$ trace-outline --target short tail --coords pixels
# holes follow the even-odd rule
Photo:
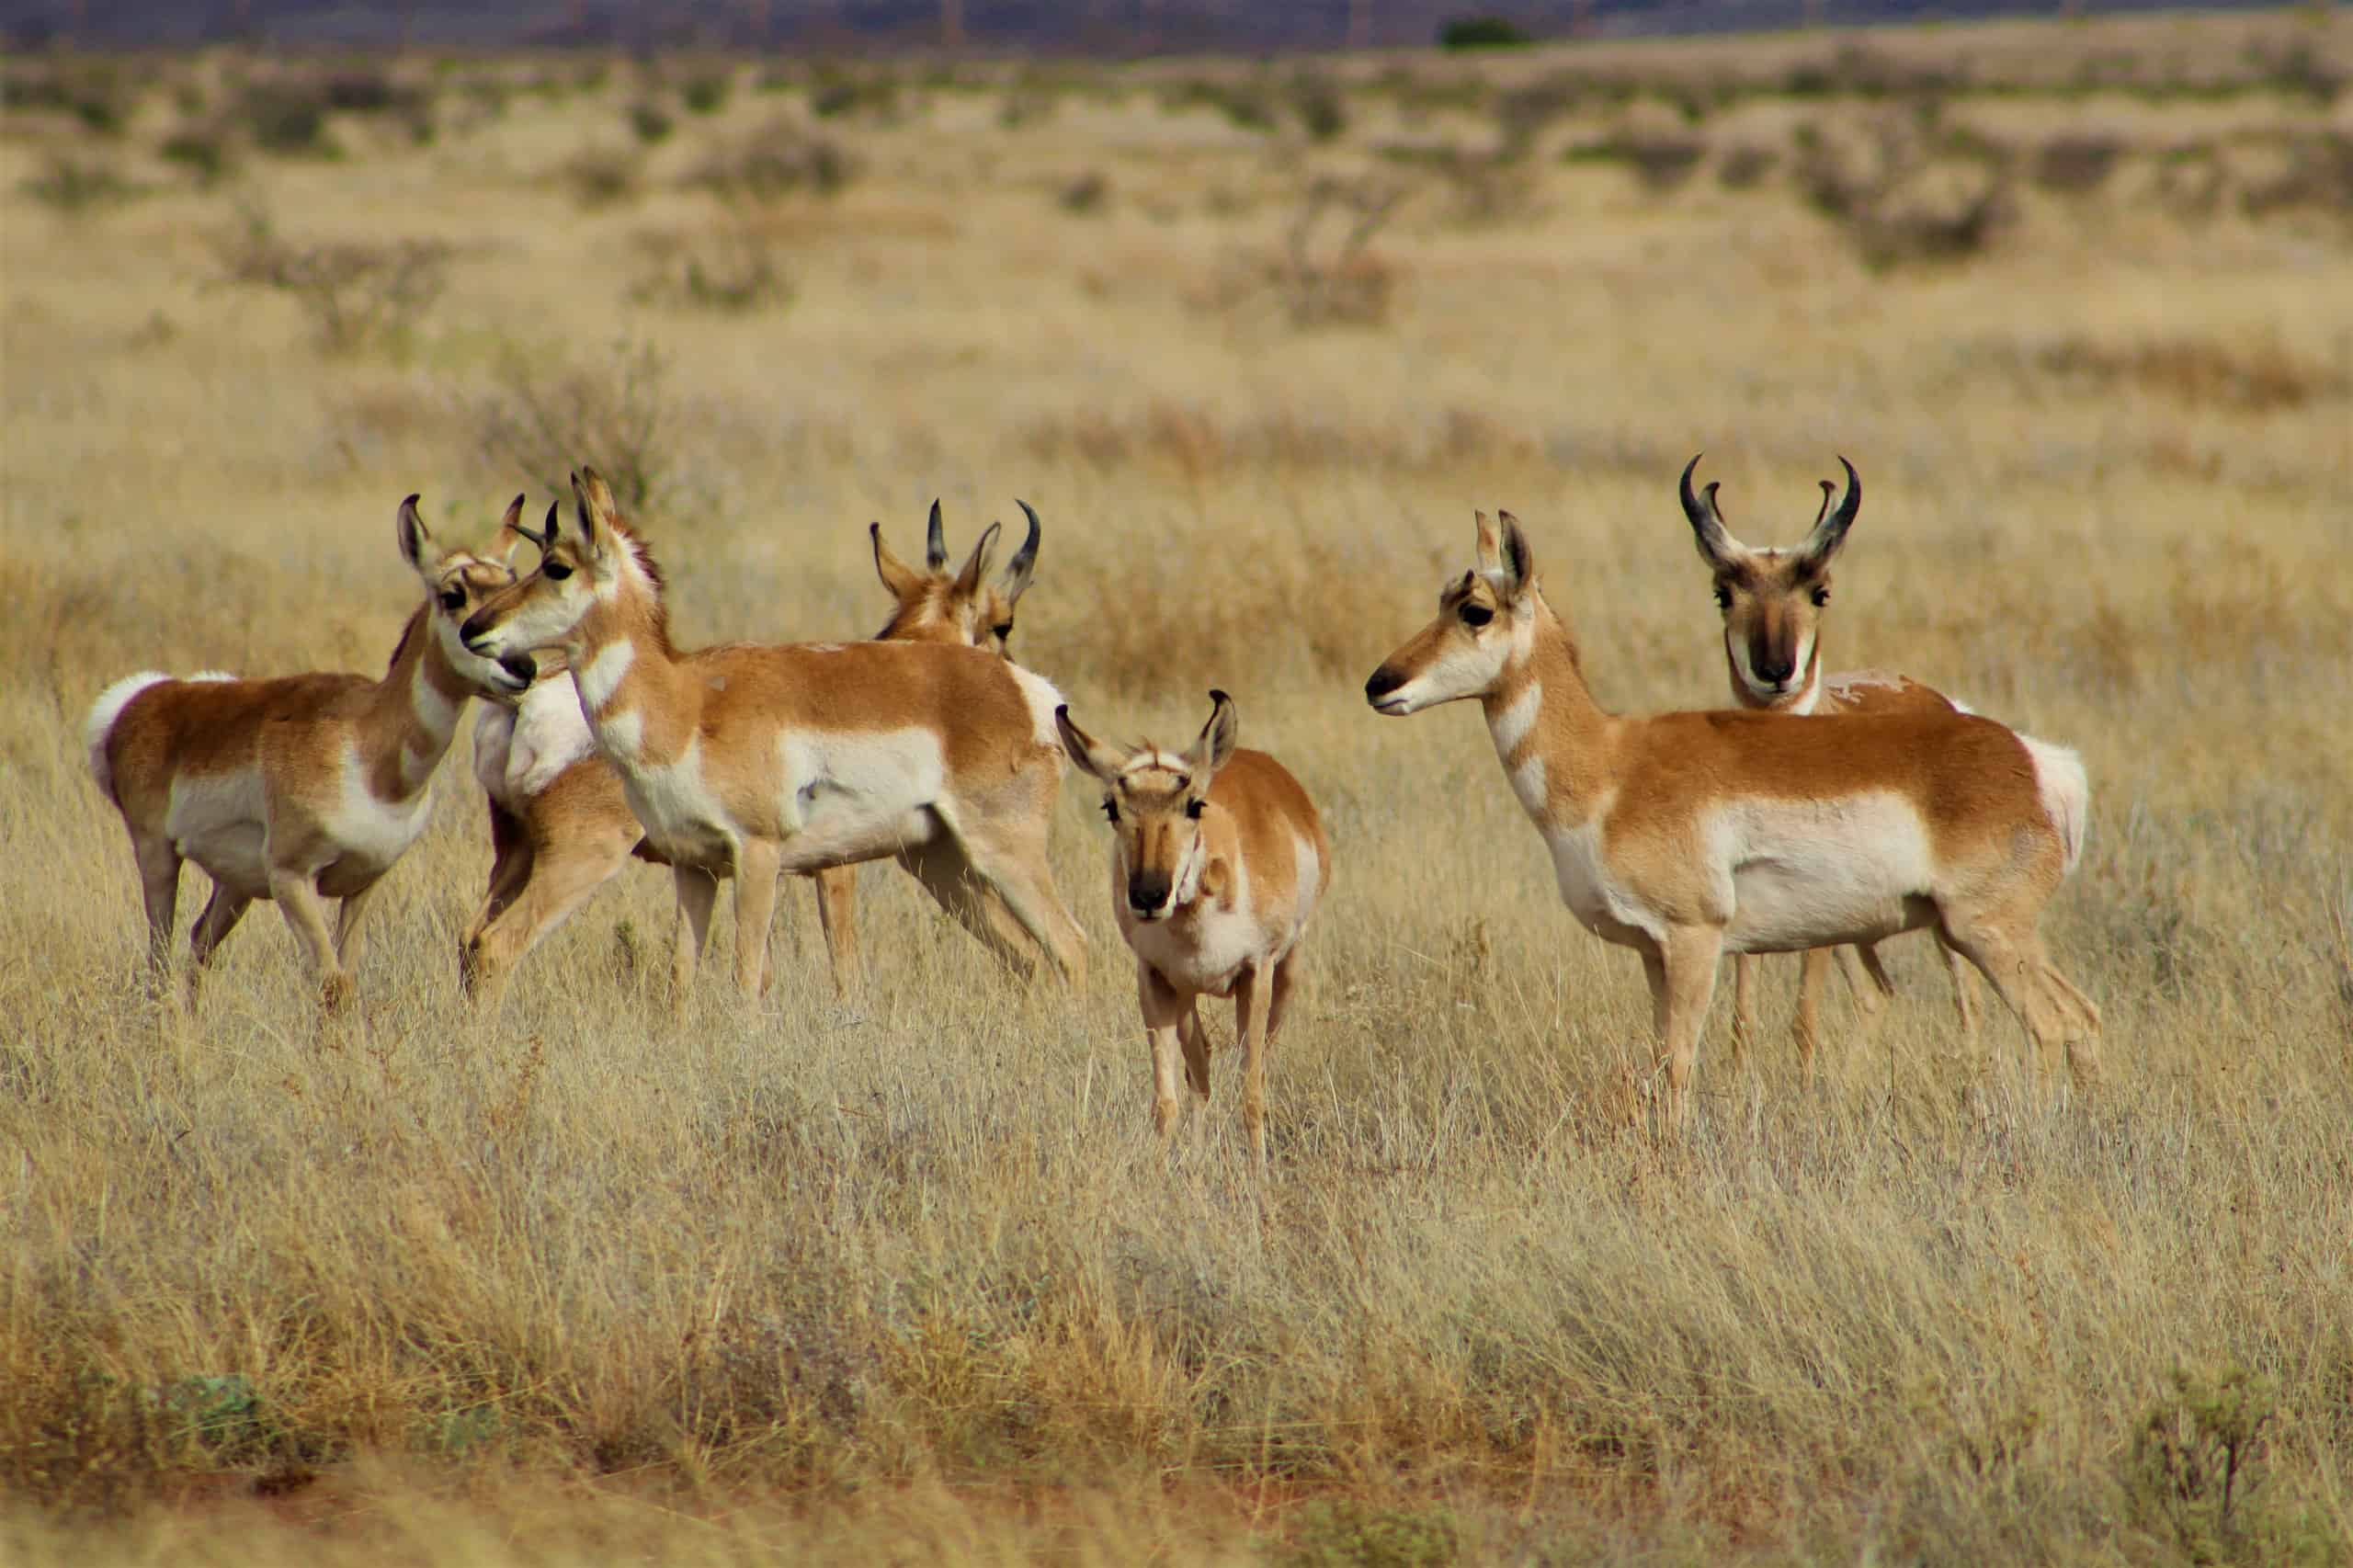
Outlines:
[[[111,733],[124,708],[139,694],[153,686],[169,681],[172,677],[157,672],[146,671],[121,678],[107,687],[97,699],[85,721],[84,735],[91,773],[100,790],[110,801],[119,802],[115,793],[108,753]]]
[[[2071,875],[2080,861],[2086,835],[2089,794],[2087,776],[2076,752],[2073,749],[2019,734],[2031,757],[2044,811],[2062,841],[2065,856],[2065,870]]]

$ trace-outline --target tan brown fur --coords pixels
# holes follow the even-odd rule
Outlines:
[[[615,766],[651,848],[672,862],[681,916],[673,982],[684,1006],[720,878],[737,879],[737,983],[748,996],[766,988],[766,934],[779,870],[812,871],[888,856],[901,858],[966,927],[1017,965],[1025,960],[990,921],[980,894],[992,892],[1068,979],[1081,972],[1084,939],[1054,892],[1044,852],[1060,769],[1039,705],[1052,688],[1002,659],[975,648],[914,642],[793,645],[733,644],[685,653],[669,643],[658,571],[592,470],[574,478],[580,527],[551,541],[537,572],[491,600],[464,627],[469,648],[509,661],[532,646],[563,646],[601,754]],[[785,747],[840,750],[850,760],[811,774],[803,802]],[[926,767],[908,750],[937,757],[943,781],[929,794],[920,781]]]
[[[1808,538],[1796,549],[1752,548],[1733,536],[1722,517],[1715,482],[1695,494],[1690,478],[1699,460],[1696,456],[1683,472],[1678,492],[1700,559],[1709,566],[1722,619],[1727,677],[1735,702],[1746,710],[1796,715],[1941,713],[1958,707],[1943,694],[1902,674],[1874,670],[1823,675],[1820,629],[1832,596],[1832,566],[1859,510],[1860,483],[1844,459],[1849,486],[1842,503],[1835,482],[1821,481],[1822,501]],[[1810,1074],[1819,1037],[1820,1002],[1830,967],[1832,950],[1813,949],[1803,957],[1794,1028],[1801,1061]],[[1868,1027],[1876,1022],[1893,988],[1872,944],[1863,942],[1836,949]],[[1759,959],[1745,953],[1734,958],[1733,1053],[1739,1061],[1757,1036],[1756,993]],[[1965,1036],[1976,1032],[1975,994],[1966,961],[1949,946],[1940,944]],[[1790,674],[1784,691],[1760,690],[1748,675],[1761,667]]]
[[[1116,832],[1110,890],[1119,927],[1137,959],[1140,1007],[1154,1057],[1155,1124],[1165,1139],[1183,1116],[1176,1066],[1180,1052],[1194,1093],[1208,1098],[1210,1043],[1197,1007],[1199,996],[1233,997],[1245,1063],[1244,1115],[1256,1170],[1266,1173],[1264,1058],[1285,1017],[1303,971],[1305,928],[1329,885],[1332,858],[1317,811],[1299,781],[1270,755],[1235,746],[1237,725],[1230,698],[1212,691],[1212,716],[1191,749],[1176,757],[1148,744],[1126,752],[1097,743],[1060,709],[1056,725],[1072,761],[1105,785],[1104,808]]]
[[[191,932],[190,989],[253,899],[273,899],[308,951],[328,1007],[347,997],[369,894],[423,826],[425,796],[481,671],[461,672],[451,656],[457,621],[514,576],[503,561],[455,551],[427,559],[429,537],[410,496],[401,506],[395,527],[402,551],[429,593],[405,624],[383,677],[319,673],[260,679],[157,679],[118,704],[103,696],[91,719],[92,769],[126,824],[142,875],[152,967],[158,979],[167,962],[181,863],[192,858],[214,878],[213,893]],[[324,913],[325,899],[341,901],[332,931]],[[519,516],[520,497],[506,516],[507,531]]]
[[[2073,756],[1959,710],[1828,717],[1811,722],[1743,712],[1613,716],[1592,699],[1570,631],[1543,599],[1525,535],[1506,513],[1499,530],[1479,517],[1480,567],[1446,585],[1437,618],[1374,672],[1366,693],[1377,710],[1399,716],[1459,698],[1481,700],[1508,778],[1552,849],[1564,900],[1592,931],[1641,952],[1653,992],[1670,1123],[1683,1120],[1697,1043],[1722,951],[1785,950],[1871,938],[1931,922],[1994,982],[2046,1057],[2063,1045],[2080,1076],[2097,1070],[2097,1011],[2047,960],[2035,921],[2079,851],[2084,786]]]
[[[669,859],[645,841],[620,779],[608,762],[593,755],[573,762],[541,790],[519,801],[489,798],[494,859],[484,903],[460,944],[460,972],[470,989],[486,997],[497,992],[515,964],[633,858],[667,866]],[[879,521],[869,526],[878,574],[895,604],[877,640],[986,647],[1007,659],[1019,598],[1032,579],[1041,530],[1036,513],[1021,502],[1029,522],[1027,540],[1000,571],[994,563],[1000,525],[989,525],[959,571],[949,573],[938,503],[929,512],[926,569],[911,568],[888,547]],[[856,868],[830,867],[812,873],[816,910],[836,991],[846,996],[856,992],[863,973],[855,920]],[[1028,936],[995,894],[982,890],[959,897],[960,919],[985,922],[993,948],[1029,963]],[[902,858],[912,875],[923,876],[915,862]]]

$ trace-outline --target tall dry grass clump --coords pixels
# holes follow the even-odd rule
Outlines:
[[[0,150],[3,533],[15,593],[0,651],[0,1558],[235,1562],[667,1561],[2344,1562],[2353,1536],[2353,581],[2343,569],[2353,367],[2321,207],[2247,212],[2229,116],[2314,115],[2234,53],[2269,17],[1889,34],[1841,85],[1820,40],[1449,58],[1411,82],[1339,63],[1298,79],[1211,62],[1082,74],[1051,116],[1002,117],[1000,80],[839,71],[733,90],[631,159],[624,198],[601,205],[547,172],[672,89],[623,64],[541,93],[492,62],[434,146],[335,135],[346,156],[248,159],[237,195],[301,220],[301,244],[463,246],[393,354],[312,354],[318,325],[284,287],[217,288],[222,198],[182,181],[68,220],[23,185],[93,135],[66,108],[28,108]],[[79,736],[95,693],[133,669],[378,669],[415,597],[386,526],[401,495],[426,491],[437,537],[481,540],[517,488],[540,507],[579,461],[615,478],[668,572],[679,642],[870,635],[883,615],[864,526],[879,517],[904,552],[935,494],[959,543],[1027,498],[1046,532],[1012,651],[1091,711],[1181,741],[1214,684],[1316,798],[1336,860],[1308,994],[1271,1058],[1270,1178],[1248,1182],[1222,1025],[1211,1114],[1157,1148],[1089,789],[1067,787],[1053,860],[1097,959],[1081,991],[1022,990],[892,872],[866,876],[867,996],[835,1003],[799,887],[787,889],[773,994],[748,1007],[715,981],[669,1021],[667,879],[628,871],[524,963],[500,1014],[467,1010],[454,957],[490,858],[465,757],[443,775],[431,828],[378,895],[357,1013],[321,1023],[278,917],[256,909],[186,1016],[144,1000],[135,876]],[[2054,1102],[2006,1016],[1961,1039],[1927,941],[1888,944],[1900,996],[1876,1036],[1835,1000],[1818,1081],[1773,1046],[1794,965],[1768,962],[1768,1047],[1733,1071],[1718,1009],[1688,1138],[1652,1137],[1649,1007],[1634,964],[1578,929],[1471,712],[1381,724],[1360,684],[1467,562],[1470,509],[1506,505],[1525,521],[1601,699],[1631,710],[1720,702],[1720,632],[1673,481],[1701,447],[1744,539],[1792,542],[1841,451],[1869,485],[1826,620],[1831,668],[1896,667],[2085,756],[2092,835],[2045,936],[2107,1018],[2105,1083]],[[1804,205],[1798,118],[1859,144],[1888,115],[1943,160],[1956,126],[2016,150],[1997,238],[1935,266],[1869,267],[1846,225]],[[792,308],[735,314],[644,298],[641,233],[690,233],[698,162],[773,112],[818,118],[858,177],[736,202],[791,259]],[[1237,256],[1281,256],[1304,190],[1407,188],[1361,249],[1410,283],[1345,323],[1211,297]],[[2234,84],[2162,132],[2219,148],[2204,216],[2158,201],[2158,131],[2070,81],[2083,59],[2154,92],[2176,26]],[[1669,181],[1573,155],[1669,97],[1701,159]],[[1446,182],[1474,164],[1514,182],[1476,221]],[[142,125],[103,154],[142,183]],[[1053,199],[1099,168],[1115,200]]]

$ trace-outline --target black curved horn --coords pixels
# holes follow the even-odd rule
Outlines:
[[[1029,525],[1025,540],[1008,562],[1006,571],[1010,575],[1026,575],[1034,566],[1041,539],[1041,525],[1036,510],[1026,501],[1017,498],[1017,504],[1027,517]]]
[[[551,501],[541,530],[535,531],[518,522],[515,526],[515,532],[535,545],[543,554],[551,548],[558,529],[558,508],[561,501]]]
[[[936,498],[930,507],[927,528],[926,553],[927,567],[932,572],[937,573],[946,570],[949,561],[948,550],[945,543],[940,502]]]

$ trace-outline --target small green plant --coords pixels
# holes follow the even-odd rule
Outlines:
[[[669,138],[675,129],[675,120],[667,111],[650,100],[641,100],[632,104],[626,112],[631,128],[642,143],[655,145]]]
[[[1380,1508],[1347,1499],[1311,1503],[1301,1510],[1287,1544],[1271,1556],[1279,1568],[1448,1568],[1459,1560],[1462,1545],[1451,1514],[1443,1509]]]
[[[1092,215],[1103,210],[1109,199],[1109,181],[1100,171],[1089,170],[1068,181],[1057,194],[1056,202],[1065,212],[1080,216]]]
[[[631,199],[641,192],[642,158],[625,148],[593,144],[573,153],[556,170],[557,178],[567,188],[575,203],[585,210],[611,206]]]
[[[27,196],[63,214],[78,215],[128,201],[140,194],[139,188],[121,176],[110,164],[52,153],[40,174],[24,180],[20,187]]]
[[[680,100],[689,112],[701,116],[713,115],[723,107],[730,93],[731,80],[725,72],[710,72],[691,76],[680,88]]]
[[[1347,130],[1349,119],[1347,104],[1336,85],[1322,75],[1303,75],[1292,84],[1292,105],[1303,127],[1313,141],[1327,142],[1337,138]]]
[[[1534,41],[1525,30],[1506,17],[1492,15],[1477,15],[1451,18],[1441,24],[1438,36],[1438,47],[1450,51],[1521,47]]]
[[[2287,1506],[2272,1496],[2268,1463],[2278,1413],[2277,1380],[2234,1365],[2210,1374],[2176,1368],[2169,1392],[2148,1410],[2139,1426],[2125,1467],[2124,1488],[2131,1517],[2141,1529],[2178,1550],[2187,1562],[2203,1564],[2342,1563],[2348,1545],[2318,1513]]]
[[[233,163],[228,138],[215,127],[191,126],[177,131],[165,140],[157,149],[160,158],[188,170],[199,186],[210,187],[230,173]]]
[[[280,155],[335,155],[336,150],[325,132],[327,106],[324,96],[315,86],[291,79],[255,83],[245,89],[239,108],[253,143],[263,151]]]

